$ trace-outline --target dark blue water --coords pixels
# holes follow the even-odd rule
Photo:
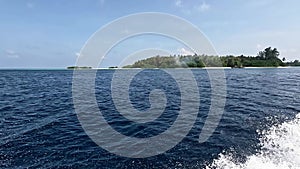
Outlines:
[[[193,70],[200,92],[200,105],[198,117],[194,126],[186,137],[176,146],[165,153],[152,157],[140,159],[133,159],[122,157],[112,154],[95,144],[84,132],[77,118],[72,101],[72,71],[68,70],[0,70],[0,168],[80,168],[84,167],[91,168],[202,168],[209,164],[222,152],[232,152],[238,161],[242,161],[248,156],[257,152],[260,148],[257,131],[265,129],[275,124],[293,119],[300,110],[300,68],[282,69],[233,69],[225,70],[227,83],[226,105],[222,119],[217,129],[207,142],[198,144],[198,137],[209,110],[211,89],[206,70]],[[165,91],[168,102],[163,114],[155,121],[143,124],[133,122],[121,116],[115,109],[111,100],[110,83],[114,70],[98,70],[96,82],[96,94],[98,104],[109,124],[116,130],[125,135],[133,137],[146,138],[157,135],[168,129],[176,119],[180,106],[180,92],[176,83],[169,75],[160,70],[145,70],[133,79],[130,88],[130,99],[134,108],[144,111],[150,107],[148,98],[151,90],[156,89],[161,89]]]

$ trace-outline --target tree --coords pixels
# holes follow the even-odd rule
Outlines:
[[[265,51],[260,51],[257,56],[258,58],[267,60],[278,59],[278,58],[280,54],[278,50],[276,49],[278,48],[271,49],[273,48],[269,47],[267,48],[263,50]]]
[[[266,60],[270,59],[274,59],[278,58],[279,54],[279,53],[276,48],[272,49],[273,48],[269,47],[267,48],[266,48],[264,52],[265,54],[265,59],[268,59]]]
[[[278,50],[276,49],[278,48],[273,48],[275,49],[271,50],[271,56],[269,56],[273,59],[277,59],[278,58],[280,54]]]
[[[227,63],[227,67],[234,67],[235,65],[234,57],[229,57]]]
[[[272,49],[273,48],[269,47],[265,49],[264,52],[265,59],[271,59],[272,57]]]
[[[257,56],[257,57],[261,59],[265,59],[265,52],[264,51],[260,51]]]

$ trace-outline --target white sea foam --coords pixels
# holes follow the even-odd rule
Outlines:
[[[262,146],[262,150],[258,153],[254,155],[248,157],[245,163],[237,164],[235,163],[233,158],[230,154],[228,155],[220,154],[218,159],[214,160],[212,164],[205,169],[300,169],[300,114],[298,114],[294,120],[289,122],[286,122],[280,125],[273,126],[268,130],[260,132],[261,136],[260,142]]]

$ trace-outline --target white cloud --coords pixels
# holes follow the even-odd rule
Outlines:
[[[204,12],[210,10],[211,6],[205,2],[203,1],[201,5],[197,6],[196,9],[201,12]]]
[[[198,12],[205,12],[211,9],[211,6],[204,1],[202,1],[202,3],[197,5],[197,4],[194,5],[186,3],[187,4],[183,4],[182,0],[176,0],[175,3],[175,5],[183,14],[188,15],[196,14]]]
[[[176,0],[175,2],[175,6],[180,7],[182,6],[182,1],[180,0]]]
[[[5,53],[7,57],[12,58],[19,58],[20,56],[18,53],[12,50],[8,50],[10,49],[6,50],[5,49]]]
[[[179,54],[184,56],[189,55],[194,55],[194,52],[191,52],[191,51],[184,48],[181,48],[177,50],[179,53]]]

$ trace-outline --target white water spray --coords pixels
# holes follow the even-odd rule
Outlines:
[[[261,136],[260,142],[262,146],[262,150],[258,153],[254,155],[249,156],[246,162],[241,164],[236,164],[233,159],[231,155],[220,154],[218,159],[214,160],[212,164],[205,169],[300,169],[300,115],[299,113],[293,121],[282,123],[284,124],[274,126],[267,130],[260,132]]]

